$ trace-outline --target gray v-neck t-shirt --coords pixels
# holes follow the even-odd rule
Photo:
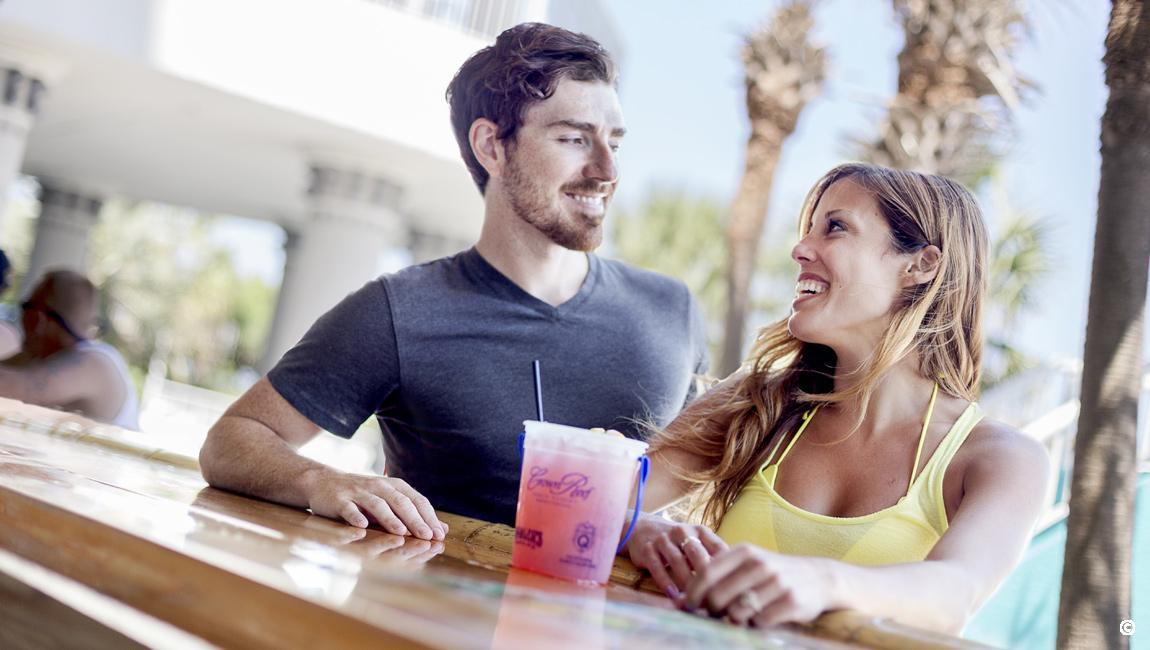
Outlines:
[[[541,361],[544,415],[548,421],[582,427],[616,428],[632,438],[644,435],[636,419],[667,425],[691,397],[692,374],[706,372],[708,361],[703,317],[686,287],[677,280],[589,254],[589,273],[577,295],[555,307],[530,295],[499,272],[473,248],[453,256],[414,266],[369,282],[323,315],[268,375],[277,391],[316,425],[347,438],[371,415],[376,415],[383,431],[387,473],[408,482],[438,509],[490,521],[513,524],[520,472],[518,442],[523,420],[536,418],[531,360]]]

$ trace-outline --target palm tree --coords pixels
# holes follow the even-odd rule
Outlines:
[[[623,260],[682,280],[701,303],[703,313],[709,317],[720,312],[726,297],[726,278],[724,273],[727,254],[723,241],[724,206],[717,200],[689,195],[681,190],[668,188],[653,188],[637,208],[625,210],[614,217],[612,239],[615,254]]]
[[[825,71],[825,50],[810,43],[810,33],[814,24],[810,0],[793,0],[784,4],[764,27],[746,38],[741,54],[745,71],[746,105],[751,127],[747,146],[743,177],[732,205],[726,236],[729,253],[727,311],[722,349],[718,370],[722,376],[731,373],[741,364],[750,297],[750,287],[766,219],[773,178],[785,138],[793,132],[803,108],[821,89]]]
[[[904,31],[904,45],[898,57],[898,90],[879,125],[877,137],[862,143],[860,156],[863,160],[893,167],[947,175],[974,187],[994,175],[1003,142],[1011,141],[1013,113],[1030,82],[1017,75],[1012,63],[1013,52],[1026,26],[1020,0],[893,0],[894,9]],[[989,337],[982,388],[988,388],[1024,370],[1032,363],[1004,334],[1029,306],[1034,284],[1046,273],[1049,250],[1044,223],[1023,215],[1009,214],[992,247]]]
[[[987,307],[987,333],[981,388],[984,392],[1032,366],[1033,360],[1015,346],[1007,333],[1013,332],[1020,315],[1033,306],[1037,285],[1050,269],[1049,222],[1023,213],[1009,211],[992,244],[990,255],[989,296]]]
[[[996,158],[993,142],[1010,129],[1012,111],[1019,103],[1020,92],[1030,84],[1015,72],[1011,59],[1020,34],[1026,26],[1019,5],[1021,0],[892,0],[906,38],[899,56],[898,90],[880,127],[878,137],[863,150],[864,160],[897,168],[947,175],[972,185],[986,177]]]
[[[1143,324],[1150,252],[1150,222],[1144,211],[1150,203],[1150,9],[1150,0],[1114,0],[1104,56],[1109,97],[1101,125],[1101,176],[1079,416],[1059,614],[1058,648],[1127,648],[1130,637],[1118,634],[1119,621],[1130,618],[1132,552],[1136,479],[1136,420],[1141,378]]]

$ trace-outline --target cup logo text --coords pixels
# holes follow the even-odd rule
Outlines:
[[[579,523],[575,532],[573,543],[580,553],[584,553],[590,550],[594,546],[596,529],[592,523],[588,522]]]
[[[515,530],[515,543],[525,545],[533,549],[540,548],[543,544],[543,532],[535,529],[521,528],[517,527]]]
[[[528,490],[534,492],[542,490],[552,495],[567,495],[573,498],[587,500],[595,488],[589,485],[590,481],[586,475],[578,472],[568,472],[558,479],[547,478],[548,468],[544,467],[534,466],[531,471],[527,486]]]

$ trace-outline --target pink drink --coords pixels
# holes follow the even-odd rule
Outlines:
[[[647,443],[555,424],[527,421],[522,472],[516,519],[516,537],[512,559],[512,566],[578,582],[602,584],[608,581],[628,508],[640,458],[647,448]]]

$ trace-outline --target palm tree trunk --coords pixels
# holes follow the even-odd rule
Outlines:
[[[749,306],[751,302],[750,287],[756,266],[761,237],[764,230],[773,177],[785,138],[795,130],[800,115],[807,103],[820,91],[825,73],[826,49],[813,45],[809,38],[814,25],[810,0],[789,0],[778,8],[765,26],[746,38],[741,54],[744,66],[747,111],[751,127],[742,180],[731,209],[726,235],[729,257],[727,270],[728,300],[724,337],[720,353],[719,376],[725,376],[735,371],[741,363]]]
[[[727,245],[730,256],[728,269],[726,325],[719,367],[719,376],[726,376],[735,371],[742,362],[746,326],[750,302],[750,286],[754,273],[760,243],[765,226],[774,173],[780,156],[784,135],[770,123],[753,125],[748,144],[744,172],[732,208],[726,232]]]
[[[1150,252],[1150,221],[1145,214],[1150,202],[1150,0],[1114,0],[1104,60],[1110,95],[1102,122],[1102,166],[1085,350],[1082,390],[1059,613],[1058,648],[1127,648],[1130,637],[1119,635],[1118,625],[1130,615],[1134,500],[1136,484],[1136,419],[1141,380],[1143,323]]]

